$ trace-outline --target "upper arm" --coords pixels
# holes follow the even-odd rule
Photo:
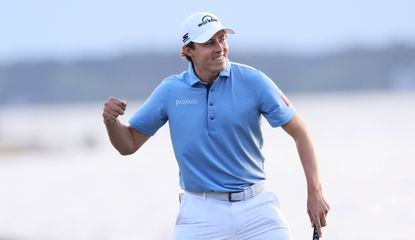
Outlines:
[[[163,81],[152,93],[146,100],[139,108],[129,120],[130,127],[134,128],[137,131],[147,136],[151,136],[155,134],[168,120],[167,109],[168,89],[169,91],[166,81]]]
[[[305,133],[307,132],[305,124],[301,118],[298,114],[295,114],[291,119],[290,121],[289,121],[281,127],[284,129],[285,133],[286,132],[292,137],[295,139],[296,139],[303,134],[307,134]]]
[[[258,89],[259,95],[259,109],[262,115],[265,117],[272,127],[278,127],[283,125],[290,121],[295,114],[295,110],[288,100],[284,94],[272,80],[267,76],[260,71],[259,74],[256,88]]]

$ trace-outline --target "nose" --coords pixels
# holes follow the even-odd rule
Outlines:
[[[220,52],[224,50],[224,46],[222,44],[224,43],[222,43],[218,40],[216,38],[215,43],[216,49],[214,49],[218,52]]]

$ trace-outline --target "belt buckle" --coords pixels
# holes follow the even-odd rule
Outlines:
[[[230,192],[228,194],[228,201],[231,202],[238,202],[242,200],[233,200],[232,198],[232,194],[234,193]]]

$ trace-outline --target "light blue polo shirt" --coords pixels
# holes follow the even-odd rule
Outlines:
[[[219,75],[212,85],[208,86],[198,78],[190,63],[187,70],[177,75],[173,75],[163,80],[129,121],[131,127],[146,135],[151,136],[168,121],[169,123],[171,139],[180,172],[180,184],[183,189],[194,192],[237,192],[248,186],[265,179],[264,164],[264,158],[261,152],[263,141],[261,129],[261,115],[265,117],[272,127],[278,127],[287,123],[295,115],[295,110],[288,102],[281,91],[272,80],[263,73],[251,67],[233,62],[228,62],[227,66]]]

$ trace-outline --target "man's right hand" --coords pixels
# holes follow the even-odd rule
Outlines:
[[[119,115],[123,115],[126,109],[127,105],[127,101],[118,99],[113,97],[109,97],[105,103],[104,105],[103,112],[103,117],[104,123],[108,123],[115,122],[117,118]]]
[[[126,109],[127,101],[118,99],[117,98],[109,97],[107,101],[105,102],[103,112],[103,117],[106,128],[111,142],[114,147],[123,155],[128,155],[132,154],[138,150],[150,137],[145,135],[134,129],[121,123],[117,119],[119,115],[123,115]]]

